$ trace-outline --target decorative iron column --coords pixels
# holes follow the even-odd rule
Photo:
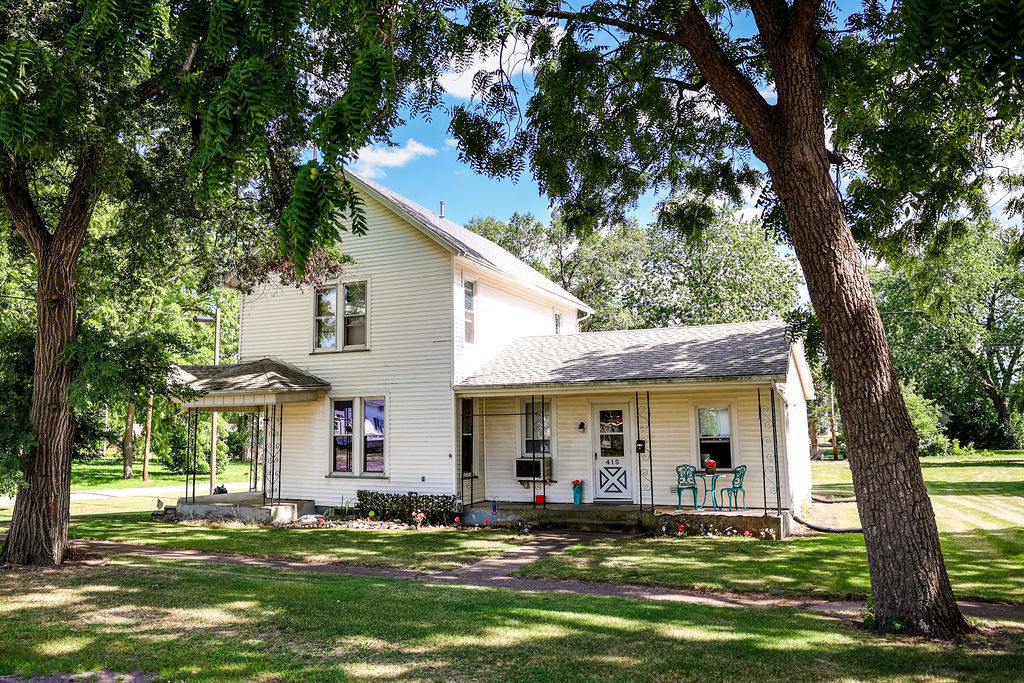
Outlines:
[[[769,389],[769,398],[770,402],[767,406],[762,399],[761,389],[757,388],[758,408],[762,463],[762,483],[764,516],[767,516],[768,494],[774,492],[777,503],[777,511],[781,516],[781,497],[778,462],[776,416],[774,390]],[[765,426],[770,424],[770,432]]]
[[[638,439],[636,450],[639,478],[639,507],[642,512],[644,508],[644,494],[647,493],[650,504],[650,510],[654,513],[653,464],[650,396],[649,391],[645,392],[645,402],[640,401],[639,392],[635,391],[635,398]]]

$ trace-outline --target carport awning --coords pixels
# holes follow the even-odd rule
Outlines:
[[[198,397],[180,402],[183,408],[225,412],[250,410],[256,407],[276,404],[314,401],[331,388],[329,382],[289,364],[270,358],[264,358],[259,360],[227,365],[183,365],[172,368],[170,382],[183,384],[200,393]]]

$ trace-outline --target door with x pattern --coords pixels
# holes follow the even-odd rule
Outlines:
[[[604,501],[625,502],[633,502],[633,462],[628,419],[629,413],[628,404],[603,404],[594,406],[592,422],[596,427],[594,431],[595,487],[595,499]]]

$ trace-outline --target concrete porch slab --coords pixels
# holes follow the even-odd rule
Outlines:
[[[198,496],[193,499],[185,497],[179,498],[176,505],[176,518],[181,519],[199,519],[226,518],[262,524],[274,524],[294,522],[303,515],[316,513],[314,500],[283,499],[276,504],[264,504],[262,492],[244,492]]]

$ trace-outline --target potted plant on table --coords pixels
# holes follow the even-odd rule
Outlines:
[[[717,465],[716,461],[712,459],[708,459],[705,464],[705,472],[708,474],[715,474],[717,469]]]
[[[580,505],[582,500],[583,481],[581,479],[577,479],[572,482],[574,501],[574,505]]]

